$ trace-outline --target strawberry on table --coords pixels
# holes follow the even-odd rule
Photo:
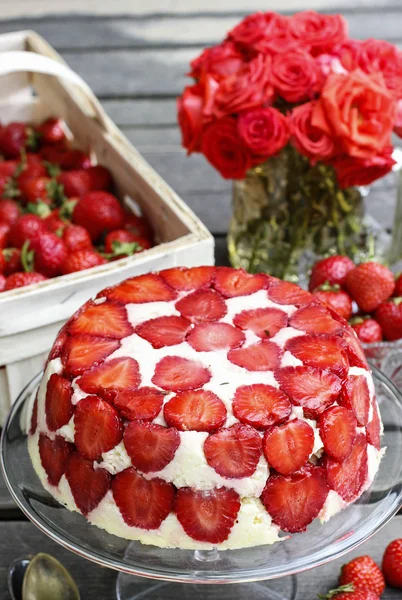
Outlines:
[[[85,516],[95,509],[104,497],[110,488],[111,484],[111,476],[105,469],[99,468],[95,469],[91,460],[87,460],[77,452],[73,452],[67,459],[65,471],[66,477],[76,504],[79,509]]]
[[[185,339],[190,326],[190,322],[183,318],[178,316],[172,315],[173,316],[160,317],[143,322],[135,328],[135,333],[142,338],[148,341],[155,349],[174,345],[181,344]]]
[[[221,350],[229,350],[241,346],[245,340],[244,334],[235,327],[227,323],[198,323],[187,336],[187,341],[197,352],[207,352]]]
[[[96,396],[87,396],[78,403],[74,415],[75,434],[74,439],[77,448],[81,455],[89,460],[95,460],[100,457],[103,453],[108,451],[115,447],[121,440],[123,436],[123,427],[122,422],[116,409],[108,403]]]
[[[6,282],[5,290],[3,291],[8,291],[14,289],[27,286],[43,281],[48,278],[40,273],[32,272],[16,272],[7,277]]]
[[[250,330],[263,339],[274,337],[279,330],[287,326],[288,320],[288,316],[284,311],[274,308],[267,307],[269,308],[260,308],[242,311],[234,316],[233,322],[235,326],[243,330]]]
[[[273,427],[266,432],[263,442],[263,451],[269,465],[282,475],[288,475],[302,468],[307,462],[313,451],[314,443],[314,432],[311,426],[303,420],[299,419],[293,419],[281,425]]]
[[[368,316],[362,317],[356,316],[358,317],[353,317],[350,321],[351,326],[357,335],[360,341],[366,343],[372,343],[382,341],[383,337],[383,332],[380,324],[374,319]]]
[[[328,456],[324,457],[324,464],[326,472],[326,476],[329,486],[334,490],[347,502],[354,500],[360,493],[366,481],[368,473],[367,441],[364,434],[358,434],[350,454],[342,463]]]
[[[214,277],[215,271],[215,267],[209,266],[202,266],[189,269],[184,267],[177,267],[164,270],[159,273],[162,278],[173,288],[182,291],[192,291],[209,285]]]
[[[314,266],[311,273],[309,285],[309,290],[313,291],[323,284],[327,283],[331,286],[338,285],[342,288],[345,284],[346,276],[355,266],[352,260],[346,256],[340,255],[336,255],[318,261]]]
[[[395,287],[394,277],[392,272],[386,267],[380,264],[373,262],[367,262],[360,265],[348,272],[345,285],[348,292],[358,305],[361,310],[366,313],[371,313],[384,301],[392,295]]]
[[[38,216],[31,214],[24,214],[17,219],[17,220],[11,227],[9,235],[9,245],[16,248],[21,248],[27,240],[31,241],[36,237],[46,232],[45,222]]]
[[[41,433],[39,437],[39,452],[42,465],[47,475],[48,480],[51,485],[57,486],[66,468],[66,462],[74,447],[73,445],[65,441],[63,437],[57,435],[54,440],[52,440],[44,434]]]
[[[226,420],[227,411],[225,406],[221,399],[209,390],[200,389],[198,390],[188,390],[180,392],[171,398],[164,406],[164,417],[166,422],[169,427],[174,427],[181,431],[193,430],[194,431],[206,431],[211,432],[216,430],[223,426]]]
[[[46,421],[49,431],[56,431],[61,427],[68,423],[74,412],[74,408],[71,402],[72,392],[71,382],[67,379],[57,374],[52,374],[47,384],[45,405]]]
[[[342,317],[347,320],[351,317],[353,308],[350,296],[337,285],[330,286],[326,284],[319,287],[313,292],[313,296],[317,298],[322,302],[329,305]]]
[[[30,247],[34,252],[34,267],[37,272],[39,272],[48,277],[55,277],[61,274],[64,262],[68,255],[64,242],[56,235],[49,232],[44,232],[32,239],[30,243]]]
[[[176,303],[176,308],[181,314],[184,317],[193,323],[208,321],[216,321],[220,319],[225,315],[227,310],[225,302],[220,293],[210,289],[200,289],[184,297]]]
[[[382,329],[385,339],[392,341],[402,338],[402,297],[395,297],[381,303],[376,310],[374,316]]]
[[[350,456],[357,433],[357,421],[352,411],[342,406],[333,406],[320,415],[318,424],[321,438],[323,442],[325,452],[337,461],[341,462]]]
[[[126,389],[117,393],[113,400],[113,403],[123,417],[130,420],[152,421],[161,411],[163,404],[165,393],[155,388],[149,387],[141,387],[137,389]]]
[[[317,595],[322,600],[380,600],[379,596],[372,591],[367,589],[361,590],[355,590],[353,584],[347,584],[349,585],[341,586],[335,590],[330,590],[327,595]]]
[[[382,568],[383,573],[387,584],[395,588],[402,588],[402,539],[394,539],[387,547],[383,555]]]
[[[85,228],[78,225],[70,224],[64,224],[62,235],[62,239],[66,247],[69,252],[73,252],[81,250],[92,249],[92,242],[88,232]]]
[[[209,465],[221,476],[227,478],[237,478],[250,477],[255,471],[261,455],[262,451],[261,437],[253,427],[238,423],[236,423],[228,428],[223,428],[216,432],[209,435],[204,444],[204,451],[205,457]]]
[[[16,222],[19,217],[21,212],[20,208],[18,204],[15,200],[9,199],[0,199],[0,221],[7,223],[11,225]]]
[[[140,377],[138,364],[136,360],[130,357],[119,357],[107,361],[84,372],[78,381],[78,385],[87,393],[96,394],[107,400],[113,400],[117,393],[127,389],[136,389],[140,383]]]
[[[342,567],[340,578],[340,585],[352,584],[355,591],[361,591],[370,590],[378,596],[381,596],[385,589],[385,580],[380,568],[370,556],[365,555],[353,559]]]
[[[175,506],[176,515],[185,532],[194,540],[216,544],[224,542],[228,537],[233,526],[240,508],[240,498],[234,490],[222,488],[204,491],[197,491],[190,488],[182,488],[177,492]]]
[[[241,422],[252,426],[258,429],[265,429],[273,425],[284,422],[290,415],[292,407],[288,396],[280,390],[270,385],[262,384],[255,384],[238,387],[233,398],[233,412],[235,417]]]
[[[173,460],[176,451],[180,444],[180,436],[177,430],[172,427],[168,428],[157,424],[139,421],[131,421],[127,426],[124,432],[124,445],[134,467],[144,473],[156,472],[161,470]]]
[[[73,217],[73,223],[86,227],[93,241],[99,238],[103,233],[118,229],[123,226],[125,214],[123,208],[116,197],[107,192],[101,191],[93,191],[82,197],[74,208]]]
[[[106,264],[107,261],[101,255],[91,248],[77,250],[69,254],[68,254],[62,264],[61,270],[63,275],[72,273],[92,268],[101,265]]]

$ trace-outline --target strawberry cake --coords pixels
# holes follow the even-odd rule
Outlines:
[[[33,465],[44,487],[68,509],[80,512],[89,522],[117,536],[163,547],[232,549],[275,543],[290,533],[302,532],[315,520],[323,522],[356,500],[371,484],[380,464],[382,427],[373,381],[360,344],[346,321],[296,285],[261,274],[253,275],[232,268],[199,267],[191,269],[177,268],[134,277],[103,291],[77,311],[61,330],[52,348],[32,412],[28,443]]]

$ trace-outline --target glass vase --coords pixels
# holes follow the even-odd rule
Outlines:
[[[233,181],[233,214],[228,235],[229,258],[233,266],[242,267],[251,273],[262,272],[305,285],[311,266],[320,258],[335,254],[345,254],[357,263],[370,260],[388,263],[390,248],[390,238],[386,231],[367,215],[366,209],[368,189],[356,187],[340,190],[333,168],[320,162],[313,166],[290,145],[277,156],[250,170],[245,179]],[[400,257],[401,245],[393,243],[393,259]],[[398,198],[401,208],[402,215],[402,198]]]

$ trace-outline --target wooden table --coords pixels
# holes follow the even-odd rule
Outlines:
[[[230,216],[230,182],[222,180],[200,155],[187,158],[180,145],[180,135],[176,125],[175,98],[185,84],[189,61],[205,46],[217,43],[245,12],[238,8],[247,6],[247,12],[263,6],[258,0],[243,2],[227,0],[206,4],[200,0],[164,3],[157,13],[146,13],[156,5],[154,1],[149,4],[137,1],[131,15],[75,16],[61,14],[60,3],[69,7],[68,0],[64,0],[57,4],[57,16],[5,20],[0,23],[0,33],[23,29],[34,29],[49,40],[73,68],[87,80],[113,119],[146,158],[195,211],[214,234],[216,242],[216,260],[218,264],[227,264],[225,237]],[[114,599],[115,573],[84,561],[53,543],[28,522],[14,505],[0,479],[0,599],[9,600],[6,588],[6,570],[11,561],[17,557],[47,551],[59,558],[70,568],[79,585],[84,600],[110,600]],[[349,4],[339,0],[350,26],[351,35],[363,38],[376,37],[396,43],[401,41],[402,5],[399,0],[381,0],[376,8],[367,0]],[[299,600],[308,600],[336,585],[337,574],[344,558],[335,562],[299,576]],[[380,562],[384,547],[393,538],[402,536],[402,516],[398,516],[354,555],[369,553]],[[373,215],[389,227],[392,223],[392,197],[383,184],[377,184],[370,204]],[[216,598],[246,598],[239,585],[216,589]],[[180,591],[177,587],[173,596],[156,590],[148,596],[153,599],[179,597]],[[382,599],[401,598],[402,592],[387,590]],[[336,10],[336,0],[322,0],[326,10]],[[29,7],[29,1],[13,0],[18,14],[19,4]],[[297,5],[301,8],[309,8],[309,2],[303,0]],[[54,1],[43,7],[51,14]],[[73,3],[76,10],[83,10],[79,3]],[[7,5],[7,14],[12,14],[12,6]]]

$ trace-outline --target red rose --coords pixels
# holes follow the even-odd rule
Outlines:
[[[388,89],[391,90],[397,99],[402,98],[402,53],[392,44],[381,40],[369,39],[361,43],[361,51],[358,58],[358,66],[366,73],[374,73],[381,72],[384,78],[385,83]]]
[[[272,67],[272,82],[279,96],[289,102],[293,103],[311,99],[320,88],[323,82],[322,74],[320,66],[314,58],[306,52],[299,51],[276,55],[273,60]]]
[[[256,58],[244,65],[242,69],[236,74],[230,75],[223,79],[220,84],[215,96],[215,101],[214,114],[219,118],[228,114],[237,113],[257,106],[266,105],[271,103],[274,95],[273,88],[270,82],[271,74],[271,57],[259,54]]]
[[[290,24],[290,29],[293,37],[297,39],[301,45],[308,48],[314,57],[322,53],[330,53],[334,46],[343,42],[347,37],[347,21],[340,15],[330,15],[320,14],[312,10],[295,14],[291,19]]]
[[[259,157],[261,162],[265,159],[278,153],[286,144],[289,138],[289,132],[288,119],[276,109],[271,107],[265,108],[257,108],[240,114],[238,121],[238,129],[240,136],[253,155]]]
[[[323,131],[313,125],[311,121],[315,102],[309,102],[296,107],[292,111],[290,119],[290,129],[293,143],[296,148],[302,155],[306,156],[314,162],[319,160],[326,159],[334,155],[335,151],[335,145],[333,139]]]
[[[395,100],[387,89],[380,74],[374,74],[368,75],[359,70],[344,74],[333,74],[329,75],[313,111],[312,124],[330,135],[336,136],[342,145],[345,153],[358,158],[367,159],[375,156],[390,144],[390,138],[394,124],[396,112],[396,104]]]
[[[247,48],[255,48],[256,44],[268,39],[272,39],[277,35],[281,33],[288,22],[286,18],[273,12],[262,13],[258,12],[250,15],[245,18],[228,33],[228,37],[237,43]]]
[[[369,159],[359,159],[347,156],[340,157],[334,161],[333,165],[337,175],[339,186],[343,188],[368,185],[377,179],[382,177],[390,171],[395,163],[391,156],[392,151],[392,147],[385,149],[383,154],[374,157]]]
[[[229,40],[219,45],[206,49],[195,59],[190,63],[192,70],[188,75],[196,79],[200,79],[204,74],[208,73],[212,75],[218,80],[225,76],[237,73],[240,69],[245,61],[244,57],[236,48],[234,43]]]
[[[357,40],[350,39],[345,41],[333,50],[333,54],[338,57],[342,65],[346,71],[352,71],[359,67],[359,61],[362,50],[362,42]]]
[[[252,165],[252,160],[251,155],[239,136],[236,119],[229,116],[208,125],[203,136],[201,150],[208,160],[221,174],[224,178],[231,179],[240,179],[244,178],[247,171]]]
[[[177,100],[178,119],[182,134],[182,145],[187,149],[189,154],[195,151],[200,151],[200,137],[204,123],[208,121],[215,93],[219,85],[211,76],[207,75],[202,82],[186,87],[182,95]]]
[[[402,137],[402,100],[399,100],[397,103],[396,119],[395,121],[394,128],[394,132],[400,137]]]

